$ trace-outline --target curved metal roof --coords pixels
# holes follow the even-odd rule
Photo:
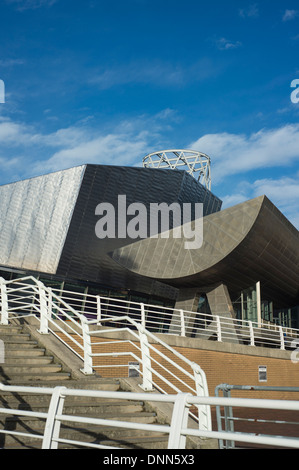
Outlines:
[[[252,285],[259,280],[262,284],[263,295],[282,304],[299,301],[299,232],[272,203],[266,196],[261,196],[213,214],[208,215],[203,218],[203,242],[201,247],[197,249],[184,249],[184,238],[172,238],[170,233],[169,238],[148,238],[113,251],[112,258],[126,268],[140,275],[156,279],[176,287],[197,287],[210,285],[221,282],[227,285],[231,292],[237,292]]]

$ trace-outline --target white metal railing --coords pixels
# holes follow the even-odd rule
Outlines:
[[[110,329],[103,329],[103,326],[95,328],[100,321],[90,319],[78,312],[63,299],[39,281],[32,276],[12,281],[2,281],[1,286],[2,291],[1,302],[1,324],[8,324],[9,319],[33,316],[38,319],[40,325],[39,332],[43,334],[52,333],[78,356],[83,362],[82,372],[87,375],[92,374],[96,368],[106,367],[98,361],[104,358],[118,358],[122,356],[128,356],[141,364],[142,388],[147,391],[157,389],[164,393],[169,393],[169,389],[177,393],[186,391],[203,396],[209,396],[208,387],[205,374],[198,364],[190,361],[150,332],[145,329],[142,323],[137,323],[128,316],[112,317],[101,319],[101,324],[110,324]],[[211,428],[211,418],[210,407],[200,405],[194,418],[198,420],[201,426],[207,430]],[[99,333],[102,337],[108,333],[120,334],[124,332],[131,337],[130,341],[124,340],[104,342],[97,341]],[[120,342],[126,349],[122,354],[116,350]],[[101,353],[93,351],[102,344],[106,350]],[[109,353],[107,349],[108,344],[112,344],[113,350]],[[122,365],[117,359],[116,367],[121,369]],[[108,368],[113,367],[113,362],[109,361]],[[126,328],[120,328],[120,324],[126,324]],[[128,360],[124,367],[128,368]]]
[[[290,400],[280,400],[216,397],[199,397],[186,393],[167,395],[124,392],[113,392],[90,390],[81,390],[58,386],[53,388],[16,386],[8,386],[0,383],[1,392],[30,393],[50,396],[50,402],[47,412],[38,412],[33,410],[25,411],[18,409],[0,408],[0,414],[22,417],[36,417],[45,422],[43,432],[22,432],[14,430],[0,430],[0,434],[8,434],[19,438],[24,437],[40,440],[42,449],[57,449],[61,446],[78,446],[103,449],[116,449],[117,447],[79,440],[73,440],[62,436],[62,422],[68,426],[84,424],[99,426],[99,433],[103,432],[105,426],[111,426],[115,428],[140,430],[155,433],[165,433],[168,437],[167,449],[186,449],[186,437],[210,438],[219,440],[234,441],[256,445],[277,446],[287,448],[299,448],[299,439],[295,437],[261,435],[254,435],[248,432],[239,433],[226,431],[216,431],[193,427],[188,418],[188,411],[191,406],[217,406],[274,410],[282,410],[299,411],[299,402]],[[124,400],[150,401],[154,403],[169,403],[173,405],[172,416],[170,424],[149,424],[99,418],[93,418],[86,416],[69,415],[64,413],[65,399],[68,397],[88,397]]]
[[[79,312],[99,321],[114,316],[127,315],[134,320],[142,324],[149,331],[156,333],[162,333],[206,339],[212,338],[218,341],[237,342],[254,346],[277,347],[283,350],[293,348],[293,343],[299,336],[299,329],[281,326],[267,321],[256,322],[231,318],[224,316],[205,313],[198,313],[166,307],[95,295],[58,289],[53,289],[53,291]]]
[[[280,435],[284,433],[283,428],[291,427],[295,435],[298,436],[299,426],[299,415],[289,414],[288,416],[282,415],[277,416],[277,412],[271,416],[263,416],[261,413],[249,416],[243,413],[243,408],[240,416],[240,408],[234,412],[233,408],[229,402],[222,409],[220,406],[216,406],[216,415],[218,432],[224,430],[228,432],[237,433],[236,428],[238,428],[240,433],[240,425],[244,427],[244,423],[248,423],[252,425],[251,431],[256,433],[259,428],[263,426],[267,426],[271,428],[271,433]],[[255,385],[242,385],[220,384],[215,387],[215,396],[219,397],[221,392],[225,398],[231,398],[231,391],[245,392],[246,393],[254,394],[254,392],[263,392],[270,393],[277,392],[290,394],[291,393],[295,393],[299,394],[299,387]],[[235,448],[236,442],[234,441],[219,439],[219,449],[230,449]],[[280,411],[286,411],[284,409]]]
[[[142,377],[142,388],[147,391],[158,390],[164,394],[186,392],[201,396],[208,396],[208,387],[205,374],[199,365],[189,360],[154,335],[129,317],[113,317],[102,322],[102,326],[106,323],[111,325],[126,322],[130,326],[136,328],[114,328],[91,330],[90,327],[95,323],[91,321],[85,323],[86,333],[91,341],[93,348],[98,347],[104,351],[94,353],[90,351],[88,367],[98,370],[114,367],[118,369],[122,367],[128,370],[128,362],[122,364],[118,361],[114,364],[110,362],[104,365],[102,363],[97,366],[96,359],[126,357],[130,356],[137,364],[141,363],[142,368],[137,370]],[[211,419],[209,407],[200,406],[197,411],[199,416],[193,415],[194,418],[199,421],[204,428],[211,429]],[[108,341],[102,342],[103,336],[117,334],[121,332],[126,334],[126,339]],[[114,348],[113,352],[107,352],[107,345],[114,345],[131,346],[122,352],[117,352]],[[99,335],[102,341],[98,342],[96,340]]]
[[[80,356],[85,353],[83,335],[85,328],[84,321],[105,324],[112,317],[122,317],[117,324],[118,328],[128,327],[128,317],[144,327],[148,333],[163,333],[191,337],[216,340],[220,342],[237,342],[254,346],[276,347],[282,350],[299,348],[299,329],[284,327],[266,322],[260,323],[230,318],[223,316],[191,312],[153,305],[59,289],[51,289],[33,277],[29,276],[24,278],[11,281],[0,280],[1,306],[0,321],[3,325],[8,322],[8,315],[33,314],[39,314],[39,309],[42,311],[40,333],[46,332],[52,318],[68,319],[68,339],[73,343],[75,330],[80,337],[76,347],[76,354],[80,349]],[[50,304],[52,306],[48,316],[43,314]],[[78,321],[81,325],[81,333],[78,333]]]

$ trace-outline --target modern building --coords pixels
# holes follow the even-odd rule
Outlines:
[[[32,274],[43,280],[47,285],[61,286],[69,290],[124,298],[197,312],[203,312],[259,321],[260,318],[299,329],[299,232],[266,196],[261,196],[221,211],[222,201],[211,192],[209,158],[202,154],[171,150],[171,152],[158,152],[145,159],[143,167],[125,167],[88,164],[1,186],[0,191],[0,267],[2,278],[12,278]],[[169,208],[169,226],[165,228],[163,220],[159,217],[156,233],[142,232],[135,216],[144,207],[143,221],[148,229],[154,209],[161,204]],[[183,210],[188,207],[192,222],[188,226],[194,236],[200,229],[202,236],[201,244],[187,248],[186,236],[177,237],[178,230],[187,227]],[[197,225],[197,206],[202,208],[201,225]],[[131,223],[134,228],[135,239],[125,229]],[[114,209],[112,222],[108,211]],[[178,168],[184,162],[188,170]],[[106,236],[99,235],[98,225]],[[183,211],[175,212],[179,207]]]

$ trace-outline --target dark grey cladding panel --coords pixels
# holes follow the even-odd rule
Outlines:
[[[184,172],[184,175],[180,194],[178,202],[186,202],[190,200],[199,202],[203,203],[203,215],[205,216],[212,213],[220,211],[222,205],[222,201],[210,191],[202,185],[198,183],[195,179],[188,174]]]
[[[134,290],[162,295],[162,291],[169,290],[168,294],[171,298],[174,289],[156,281],[134,273],[113,260],[108,254],[119,248],[132,243],[132,239],[98,239],[95,233],[95,227],[99,217],[95,213],[96,206],[103,202],[108,202],[117,207],[118,195],[126,195],[127,205],[137,202],[142,202],[148,209],[150,203],[195,202],[203,202],[205,206],[214,211],[220,209],[221,201],[191,176],[180,170],[171,170],[93,165],[87,165],[79,194],[60,261],[57,271],[58,275],[97,282],[108,286],[128,288]]]

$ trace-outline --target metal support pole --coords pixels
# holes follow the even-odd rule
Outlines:
[[[7,287],[4,278],[0,277],[0,282],[1,302],[1,309],[0,324],[3,325],[8,325],[9,322],[8,317],[8,304]]]
[[[66,390],[66,387],[60,386],[54,389],[51,400],[48,412],[48,416],[46,422],[43,441],[42,445],[42,449],[58,449],[58,444],[57,440],[59,436],[61,422],[55,418],[56,416],[62,414],[64,403],[65,396],[63,395],[63,391]]]
[[[280,338],[280,348],[281,350],[285,350],[285,342],[283,330],[282,326],[279,326]]]
[[[144,304],[142,303],[140,303],[141,313],[141,323],[144,329],[146,327],[146,323],[145,312]]]
[[[139,336],[140,340],[141,351],[142,361],[142,370],[143,382],[141,388],[146,391],[152,391],[153,389],[152,381],[151,362],[150,351],[147,336],[144,329],[142,325],[138,325]]]
[[[96,296],[97,304],[97,319],[98,325],[101,325],[101,300],[100,296]]]
[[[182,310],[180,310],[180,314],[181,326],[181,336],[185,337],[186,335],[185,324],[185,320],[184,311]]]
[[[194,375],[196,391],[197,396],[203,397],[204,396],[209,396],[208,386],[207,383],[206,376],[204,372],[197,363],[193,363],[192,368]],[[199,429],[211,431],[212,430],[211,415],[211,409],[209,405],[197,405],[198,413]]]
[[[217,332],[217,338],[219,342],[222,342],[222,338],[221,325],[220,318],[217,314],[216,318]]]
[[[186,435],[182,434],[182,430],[186,429],[188,422],[188,418],[189,406],[187,402],[188,397],[193,396],[187,393],[177,394],[174,405],[173,410],[171,423],[168,444],[168,449],[186,449]]]
[[[250,338],[250,344],[251,346],[255,346],[254,335],[254,331],[252,321],[248,321],[249,326]]]
[[[257,309],[257,318],[258,326],[260,329],[262,324],[261,307],[261,294],[260,283],[259,280],[256,284],[256,291]]]
[[[93,369],[92,364],[93,366],[92,355],[91,339],[90,335],[89,326],[87,320],[83,315],[81,318],[81,324],[83,336],[84,358],[84,368],[80,370],[83,374],[88,375],[92,375],[93,373]]]
[[[40,321],[40,329],[38,330],[40,334],[47,334],[49,333],[48,328],[48,301],[51,302],[51,298],[47,300],[47,296],[44,285],[41,281],[37,281],[38,288],[39,294],[39,299]]]
[[[5,345],[3,340],[0,340],[0,364],[6,363],[5,362]]]

